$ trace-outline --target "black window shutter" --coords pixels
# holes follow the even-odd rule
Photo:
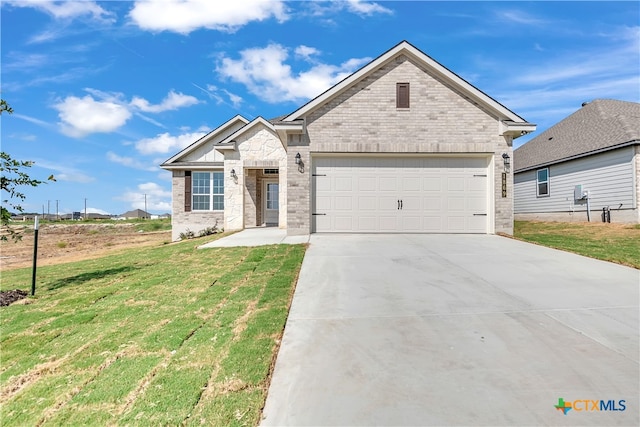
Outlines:
[[[409,94],[409,83],[397,83],[396,88],[397,89],[396,94],[396,108],[409,108],[410,105],[409,100],[410,99]]]
[[[184,211],[186,212],[190,212],[191,210],[192,196],[192,184],[191,171],[185,171],[185,183],[184,181],[185,188],[185,192]]]

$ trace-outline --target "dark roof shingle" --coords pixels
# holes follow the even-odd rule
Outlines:
[[[632,102],[603,99],[598,99],[585,105],[574,113],[523,145],[514,151],[514,171],[517,172],[551,164],[635,141],[640,142],[640,104]]]

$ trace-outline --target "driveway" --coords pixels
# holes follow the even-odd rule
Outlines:
[[[263,425],[639,425],[639,301],[640,271],[498,236],[472,235],[315,235],[311,236],[309,248],[305,256],[263,414]],[[592,410],[594,403],[577,401],[604,400],[609,410],[613,399],[616,407],[625,411]],[[576,406],[565,415],[554,407],[560,398]]]

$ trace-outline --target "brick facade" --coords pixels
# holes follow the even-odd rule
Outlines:
[[[511,140],[498,134],[499,126],[498,118],[492,116],[451,87],[406,56],[401,55],[311,113],[306,118],[307,135],[290,136],[288,165],[290,169],[288,210],[290,234],[310,233],[312,226],[312,192],[310,175],[314,154],[328,153],[407,154],[424,155],[433,153],[454,155],[470,154],[482,154],[492,158],[493,172],[489,206],[495,206],[494,212],[489,212],[490,232],[512,234],[513,224],[512,172],[507,175],[507,198],[502,197],[503,152],[512,157]],[[396,86],[398,82],[410,82],[410,107],[406,109],[396,109]],[[296,172],[294,156],[299,151],[306,166],[304,173]]]

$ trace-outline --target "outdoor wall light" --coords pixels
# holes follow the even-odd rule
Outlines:
[[[510,170],[510,158],[508,154],[507,153],[503,153],[502,156],[504,164],[504,170],[505,172],[509,172]]]
[[[300,153],[297,153],[295,157],[295,164],[298,165],[301,163],[301,157]]]
[[[231,177],[231,178],[236,179],[237,179],[237,175],[236,174],[235,169],[232,169],[230,173]]]

